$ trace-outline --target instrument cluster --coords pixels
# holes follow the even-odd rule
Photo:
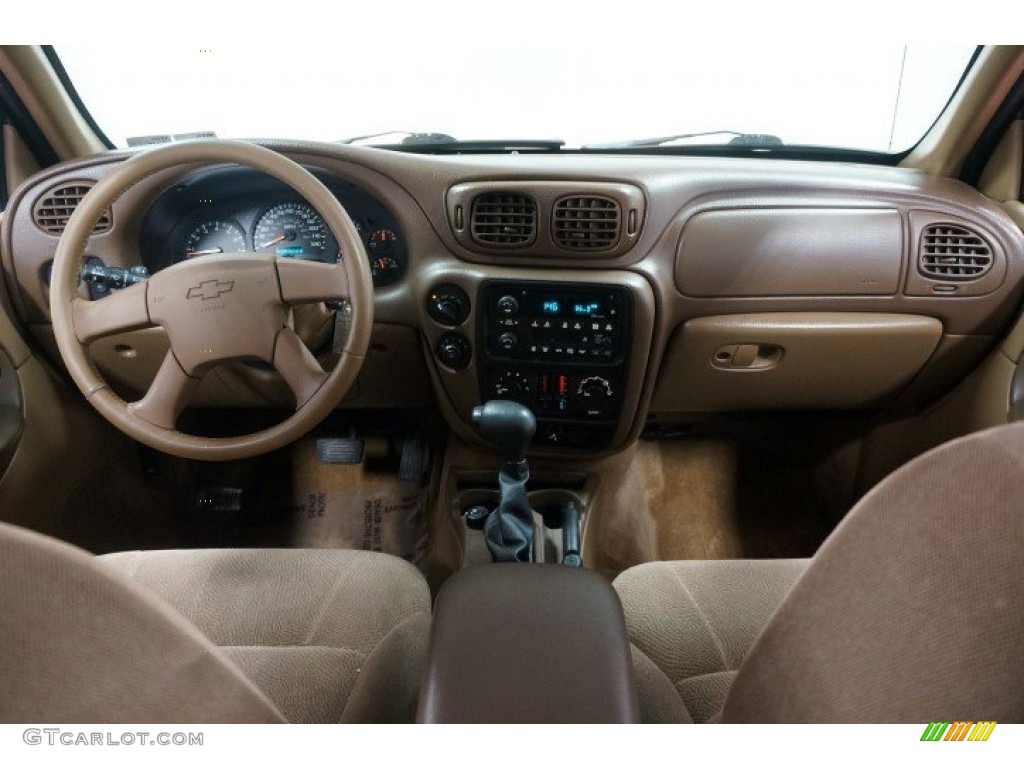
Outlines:
[[[142,262],[152,273],[186,259],[212,254],[248,252],[269,253],[282,257],[327,262],[336,261],[340,254],[337,241],[318,212],[288,188],[269,176],[247,169],[222,169],[202,174],[169,190],[151,208],[143,224],[141,240]],[[408,260],[404,239],[393,216],[379,201],[349,182],[321,175],[321,179],[335,195],[349,214],[367,250],[375,287],[384,287],[399,281],[404,274]]]

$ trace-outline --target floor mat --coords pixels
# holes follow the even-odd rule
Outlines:
[[[708,425],[676,437],[639,441],[610,506],[600,511],[602,518],[588,547],[589,564],[612,577],[626,568],[651,560],[681,560],[810,557],[852,503],[852,471],[848,459],[856,454],[856,424],[797,423],[792,421]]]
[[[187,537],[198,546],[329,548],[369,550],[393,554],[418,565],[422,561],[427,543],[424,516],[427,493],[419,484],[400,482],[394,472],[375,472],[362,465],[322,464],[317,457],[314,439],[305,439],[284,450],[255,460],[205,467],[194,484],[186,523]]]

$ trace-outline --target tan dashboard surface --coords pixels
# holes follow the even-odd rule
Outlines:
[[[912,170],[840,163],[718,158],[590,155],[428,156],[325,144],[266,142],[303,165],[355,185],[381,201],[401,227],[409,256],[403,279],[375,290],[375,321],[395,339],[400,327],[419,337],[420,345],[381,343],[395,353],[378,356],[385,368],[374,370],[372,353],[363,372],[371,381],[387,381],[395,371],[427,369],[430,378],[415,385],[429,388],[453,428],[468,437],[474,434],[467,419],[471,408],[485,398],[475,361],[458,371],[438,361],[434,347],[443,331],[460,333],[478,355],[477,290],[491,278],[623,284],[634,294],[637,310],[629,344],[626,400],[611,447],[621,447],[639,434],[648,414],[787,408],[859,408],[880,406],[913,381],[916,391],[932,391],[968,372],[1016,316],[1024,273],[1024,236],[1003,209],[965,185]],[[491,183],[500,191],[554,189],[542,202],[618,188],[637,190],[640,198],[623,197],[623,206],[642,213],[627,249],[589,255],[552,248],[479,248],[453,229],[450,190],[486,190]],[[31,218],[34,205],[45,192],[65,180],[91,184],[129,153],[110,153],[52,168],[36,175],[14,193],[3,226],[3,271],[18,317],[46,345],[49,324],[46,273],[59,237],[42,231]],[[150,177],[113,204],[111,230],[93,236],[87,253],[119,267],[140,264],[140,230],[154,202],[195,170],[184,168]],[[992,262],[978,281],[922,273],[924,233],[932,225],[963,226],[987,245]],[[782,348],[781,364],[760,373],[723,373],[708,360],[718,344]],[[450,329],[438,325],[426,311],[426,297],[441,281],[463,285],[472,305],[468,316]],[[370,400],[375,407],[402,407],[418,389],[395,386],[392,401],[385,385]],[[238,404],[271,403],[274,397],[264,384]],[[738,333],[754,317],[761,334]],[[154,369],[146,361],[131,357],[135,371]],[[230,390],[221,392],[209,405],[231,402]],[[949,364],[928,365],[937,348]],[[139,343],[139,350],[160,350],[161,344]],[[117,365],[117,354],[107,353],[105,365]],[[542,209],[542,222],[555,220]]]

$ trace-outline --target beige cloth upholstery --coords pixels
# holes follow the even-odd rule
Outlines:
[[[649,563],[627,570],[613,583],[622,601],[631,642],[634,646],[634,662],[641,704],[641,716],[644,722],[705,722],[722,708],[731,683],[748,651],[774,611],[807,566],[808,560],[722,560]]]
[[[1024,423],[978,433],[933,450],[897,471],[864,497],[826,541],[755,644],[729,692],[722,715],[723,722],[892,722],[925,723],[938,719],[1024,721]]]
[[[281,714],[268,699],[227,660],[206,637],[169,607],[117,577],[89,554],[49,538],[16,527],[0,524],[0,722],[71,723],[163,723],[282,722]]]
[[[339,550],[186,550],[120,553],[100,558],[134,582],[160,597],[206,635],[270,699],[289,722],[413,722],[420,678],[425,662],[429,630],[430,600],[426,583],[416,568],[394,557],[376,553]]]
[[[759,561],[654,563],[628,570],[614,583],[622,598],[632,642],[644,720],[743,722],[929,722],[938,718],[1024,722],[1024,423],[972,435],[929,452],[893,474],[860,501],[805,567],[799,562]],[[665,686],[672,684],[689,712],[682,713]]]

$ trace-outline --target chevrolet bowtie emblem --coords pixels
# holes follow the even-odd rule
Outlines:
[[[187,295],[187,299],[192,299],[199,298],[205,301],[219,298],[221,295],[233,291],[234,281],[219,281],[214,279],[203,281],[198,285],[189,289]]]

